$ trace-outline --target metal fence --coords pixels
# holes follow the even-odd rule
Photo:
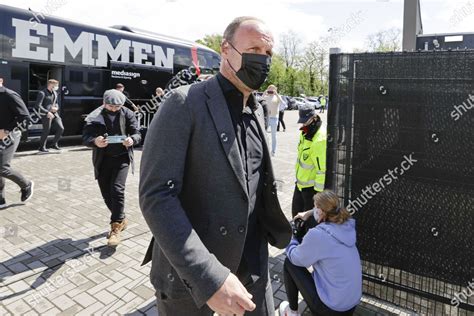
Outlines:
[[[330,56],[330,101],[328,123],[328,165],[327,186],[336,191],[347,206],[353,211],[357,222],[358,246],[363,261],[364,287],[365,293],[412,310],[418,314],[439,315],[474,315],[474,309],[474,55],[474,51],[394,53],[336,54]]]

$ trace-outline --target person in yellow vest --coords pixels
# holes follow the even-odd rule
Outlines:
[[[299,212],[303,212],[313,208],[313,197],[316,193],[324,190],[326,167],[326,156],[327,136],[325,127],[322,127],[322,122],[320,118],[313,107],[305,107],[299,109],[299,118],[298,123],[302,123],[300,139],[298,146],[298,156],[296,166],[296,184],[292,202],[292,217],[296,216]]]
[[[325,109],[326,109],[327,101],[326,97],[322,95],[320,95],[319,100],[321,106],[320,109],[320,113],[324,113]]]

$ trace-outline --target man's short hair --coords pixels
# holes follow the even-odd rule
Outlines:
[[[234,38],[235,33],[237,30],[241,25],[243,23],[247,21],[255,21],[259,22],[264,23],[261,19],[255,17],[249,16],[242,16],[234,19],[227,27],[224,32],[223,36],[223,40],[225,40],[229,42],[232,42]]]
[[[48,84],[54,84],[52,85],[56,84],[60,84],[58,83],[60,82],[54,79],[49,79],[48,82]]]
[[[125,88],[123,84],[119,83],[117,83],[115,88],[118,89]]]

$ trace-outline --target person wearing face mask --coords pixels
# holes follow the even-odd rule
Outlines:
[[[296,164],[296,183],[292,201],[292,215],[294,216],[298,213],[312,208],[312,198],[317,192],[321,192],[324,188],[325,183],[326,163],[326,151],[327,139],[326,128],[322,126],[321,118],[317,115],[313,106],[306,106],[299,109],[299,118],[298,123],[303,124],[301,128],[300,140],[298,146],[298,156]]]
[[[266,141],[263,110],[254,93],[266,80],[270,67],[273,45],[273,37],[265,24],[256,17],[240,17],[233,20],[224,32],[221,48],[220,72],[208,80],[174,89],[161,105],[149,127],[142,156],[139,191],[140,207],[153,236],[143,263],[152,262],[150,278],[156,292],[159,315],[211,315],[215,312],[224,315],[269,315],[274,312],[273,294],[269,277],[268,243],[283,250],[291,238],[291,227],[279,204],[269,147]]]
[[[286,292],[288,299],[280,304],[280,316],[291,316],[298,315],[298,292],[300,292],[313,315],[352,315],[362,296],[362,270],[359,253],[356,244],[356,238],[355,221],[347,210],[341,204],[338,197],[333,191],[325,190],[314,195],[314,209],[299,213],[294,218],[300,218],[305,221],[312,217],[319,223],[316,227],[309,229],[300,244],[296,238],[292,239],[286,250],[287,257],[284,263],[284,279]],[[307,269],[310,265],[314,269],[311,274]]]
[[[52,128],[55,132],[55,135],[51,149],[60,150],[58,143],[64,131],[64,128],[62,120],[59,114],[59,96],[58,92],[59,86],[59,82],[53,78],[47,81],[47,87],[38,93],[35,108],[41,117],[43,128],[40,142],[39,153],[48,153],[48,150],[46,146],[47,142],[47,138]]]
[[[111,213],[110,221],[111,229],[107,237],[109,246],[117,246],[121,240],[120,233],[127,227],[127,221],[124,210],[124,200],[125,185],[130,165],[134,174],[134,163],[133,146],[140,144],[141,138],[136,117],[131,110],[123,106],[126,101],[126,95],[115,89],[105,91],[103,98],[103,105],[97,108],[86,117],[83,133],[83,144],[93,148],[93,157],[94,173],[104,200]]]

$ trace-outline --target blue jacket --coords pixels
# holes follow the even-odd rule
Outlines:
[[[342,224],[324,222],[309,230],[303,239],[301,245],[294,237],[291,241],[286,250],[288,259],[296,266],[307,267],[312,266],[314,270],[312,275],[320,298],[325,305],[336,311],[346,311],[352,308],[358,304],[362,295],[362,271],[359,253],[356,246],[356,242],[355,219],[350,219]]]

